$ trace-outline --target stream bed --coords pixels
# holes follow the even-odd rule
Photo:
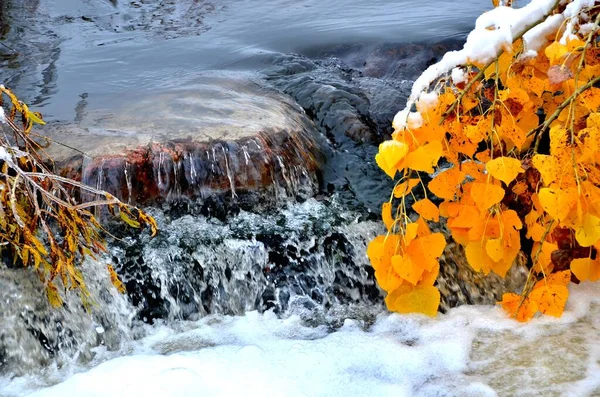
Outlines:
[[[115,151],[116,143],[141,139],[134,128],[142,123],[148,131],[160,130],[166,124],[197,128],[220,126],[218,140],[228,140],[228,129],[247,130],[267,123],[261,119],[291,113],[323,152],[319,172],[277,160],[280,178],[269,180],[269,188],[249,198],[233,188],[232,175],[226,173],[233,191],[204,193],[193,198],[177,196],[187,187],[173,182],[148,209],[162,229],[156,239],[112,225],[121,238],[109,241],[109,251],[101,260],[85,262],[82,269],[95,307],[86,313],[75,294],[67,294],[63,309],[50,308],[35,276],[30,270],[0,267],[0,396],[237,396],[512,396],[600,396],[600,288],[596,285],[575,285],[563,318],[537,318],[524,326],[510,319],[497,307],[478,305],[455,307],[433,319],[387,313],[365,252],[368,241],[385,230],[379,219],[380,205],[393,186],[373,161],[378,143],[391,133],[392,116],[403,107],[414,78],[446,51],[458,48],[479,14],[491,6],[489,0],[445,1],[335,0],[133,0],[4,0],[0,6],[0,80],[44,116],[49,128],[75,126],[86,134],[63,135],[64,142],[102,152]],[[106,263],[117,269],[128,291],[120,296],[110,284]],[[445,300],[446,307],[474,302],[459,284],[464,301]],[[97,187],[107,187],[99,175],[85,181]],[[190,110],[200,109],[202,117],[191,122]],[[268,106],[279,97],[279,107]]]

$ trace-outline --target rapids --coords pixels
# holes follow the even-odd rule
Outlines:
[[[31,271],[0,267],[0,396],[43,395],[221,395],[514,395],[518,384],[523,395],[599,395],[598,313],[600,294],[595,287],[579,286],[563,320],[536,319],[528,329],[506,319],[497,308],[481,306],[454,308],[436,320],[387,314],[365,254],[367,241],[383,230],[378,213],[382,198],[389,194],[391,184],[373,162],[376,144],[389,134],[392,116],[402,107],[415,76],[447,50],[456,48],[479,14],[489,7],[489,0],[476,0],[460,3],[437,0],[362,1],[308,0],[125,1],[113,0],[4,0],[0,6],[0,81],[43,113],[50,126],[81,125],[90,135],[69,137],[69,143],[83,143],[100,151],[112,149],[110,141],[120,135],[136,141],[131,122],[157,127],[149,117],[184,120],[186,104],[205,107],[208,125],[221,116],[229,121],[252,112],[253,105],[283,118],[287,109],[310,124],[307,128],[323,146],[324,164],[313,176],[280,160],[281,178],[273,180],[269,189],[250,199],[228,192],[178,200],[182,185],[167,185],[161,202],[149,209],[162,228],[156,239],[110,224],[119,239],[110,241],[109,253],[98,261],[85,262],[83,270],[95,305],[87,314],[74,294],[67,296],[65,308],[51,310]],[[115,266],[127,288],[127,296],[119,295],[109,284],[106,263]],[[265,93],[279,101],[282,111],[256,103],[256,98]],[[85,181],[96,186],[103,182],[97,174]],[[240,118],[229,124],[243,129]],[[251,87],[252,97],[238,87]]]

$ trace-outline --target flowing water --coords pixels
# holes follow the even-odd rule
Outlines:
[[[4,0],[0,6],[0,32],[4,32],[0,54],[0,80],[41,111],[51,125],[84,125],[92,136],[69,136],[69,143],[84,140],[92,148],[102,143],[110,151],[111,131],[145,122],[146,112],[177,120],[177,108],[193,102],[214,120],[239,127],[232,114],[252,114],[252,106],[265,108],[244,90],[281,98],[282,113],[301,109],[326,157],[324,168],[316,176],[281,161],[282,178],[274,180],[267,194],[249,202],[235,194],[164,203],[150,210],[162,228],[155,239],[113,226],[121,238],[110,243],[110,251],[101,261],[84,263],[84,272],[95,306],[87,314],[72,293],[63,309],[50,309],[31,271],[2,267],[0,276],[0,396],[54,395],[292,395],[585,395],[600,394],[600,353],[598,349],[600,290],[580,285],[562,320],[538,319],[524,327],[506,319],[497,308],[475,307],[454,309],[437,320],[386,314],[364,251],[369,239],[383,231],[377,213],[381,199],[389,194],[390,184],[372,162],[377,142],[389,133],[392,115],[402,107],[412,81],[426,65],[456,45],[490,2],[481,0],[460,3],[438,0],[409,1],[259,0],[178,1]],[[106,263],[115,266],[127,288],[127,297],[116,293],[107,278]],[[181,190],[181,186],[171,186],[165,196]]]

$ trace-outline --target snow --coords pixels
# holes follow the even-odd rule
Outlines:
[[[413,84],[410,97],[404,110],[400,111],[394,119],[394,128],[399,129],[407,127],[408,111],[437,78],[450,72],[454,85],[464,81],[464,77],[460,73],[459,66],[476,62],[482,64],[486,64],[494,60],[504,48],[510,47],[514,39],[522,35],[525,49],[523,57],[533,57],[545,41],[545,36],[555,30],[566,21],[567,29],[561,40],[564,42],[572,36],[572,31],[577,22],[577,17],[582,9],[594,5],[594,0],[574,0],[568,4],[562,14],[553,15],[546,17],[552,10],[556,0],[533,0],[522,8],[514,8],[503,6],[497,7],[481,15],[477,20],[474,29],[470,32],[462,50],[447,52],[439,62],[428,67]],[[525,30],[541,20],[541,22],[524,34]]]
[[[459,84],[467,81],[467,76],[465,72],[462,68],[458,67],[457,68],[453,68],[451,74],[451,78],[454,85]]]
[[[346,320],[342,328],[331,334],[325,326],[308,327],[296,316],[281,320],[269,312],[262,314],[251,312],[242,317],[213,316],[177,327],[155,326],[153,333],[124,350],[125,356],[108,360],[84,373],[85,368],[66,371],[63,382],[51,387],[35,390],[35,382],[44,377],[37,374],[32,379],[18,378],[0,385],[3,395],[13,396],[30,394],[37,397],[90,396],[304,396],[438,396],[550,395],[565,394],[584,396],[600,392],[600,347],[597,342],[600,335],[600,288],[597,282],[571,286],[571,296],[565,313],[560,319],[540,315],[525,325],[510,319],[498,308],[483,306],[461,307],[432,319],[417,315],[381,314],[373,325],[366,330],[357,321]]]
[[[1,106],[0,108],[0,123],[6,123],[6,118],[4,110]]]
[[[0,147],[0,161],[5,161],[7,162],[12,161],[12,157],[11,156],[8,152],[5,147],[1,146]]]

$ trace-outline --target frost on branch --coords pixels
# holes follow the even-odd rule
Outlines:
[[[102,206],[132,227],[149,226],[153,236],[157,231],[155,220],[139,209],[125,204],[109,194],[52,173],[48,167],[51,161],[44,153],[45,138],[31,131],[34,124],[45,124],[40,114],[33,112],[6,87],[0,85],[0,125],[4,132],[0,137],[0,250],[5,258],[12,258],[12,265],[31,266],[38,274],[51,304],[60,307],[63,302],[59,288],[78,291],[86,308],[90,304],[83,276],[78,267],[86,257],[95,258],[107,248],[102,237],[104,230],[90,210]],[[112,267],[107,266],[111,280],[120,292],[124,292],[124,287]],[[75,197],[96,197],[95,201],[80,201]],[[10,112],[5,113],[3,100],[6,96],[9,100],[6,107]]]
[[[522,292],[505,294],[501,303],[503,308],[519,321],[526,321],[538,313],[560,316],[568,299],[568,282],[594,281],[600,278],[600,103],[600,52],[599,35],[600,5],[590,0],[534,0],[521,9],[500,6],[482,15],[461,51],[448,52],[439,63],[431,66],[416,81],[406,108],[395,117],[392,139],[381,144],[376,159],[378,165],[397,183],[390,200],[382,206],[382,217],[389,231],[371,242],[368,251],[379,285],[389,294],[386,300],[389,310],[401,312],[420,312],[435,316],[439,303],[439,293],[434,286],[439,269],[438,259],[444,248],[445,236],[430,231],[428,223],[444,218],[454,240],[465,248],[467,261],[477,271],[487,274],[492,272],[504,277],[521,251],[528,257],[529,278]],[[412,216],[406,200],[410,195],[415,199],[412,209],[418,216]],[[420,178],[423,172],[434,175],[428,183]],[[415,194],[420,190],[426,198],[416,201]]]

